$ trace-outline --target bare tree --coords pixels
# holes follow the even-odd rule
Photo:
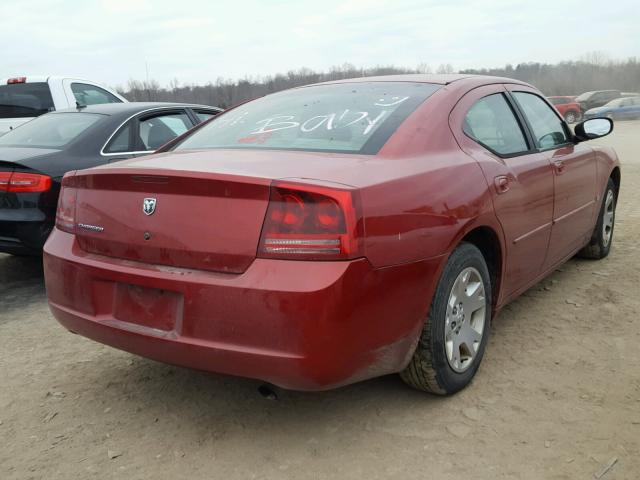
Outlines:
[[[226,108],[243,101],[293,87],[348,78],[409,73],[431,73],[433,69],[426,63],[421,63],[415,69],[381,65],[369,68],[359,68],[349,62],[332,67],[326,72],[317,72],[305,67],[279,74],[258,78],[247,77],[240,80],[231,80],[220,77],[204,85],[193,85],[181,84],[174,78],[166,88],[162,88],[156,80],[148,80],[142,81],[131,79],[125,88],[118,87],[118,91],[131,101],[174,101],[214,105]],[[508,64],[500,68],[463,70],[459,73],[492,75],[519,79],[535,85],[548,95],[576,95],[586,91],[600,89],[617,89],[629,92],[640,92],[640,62],[634,57],[624,60],[614,61],[601,52],[590,52],[576,61],[567,61],[554,64],[530,63]],[[456,71],[450,63],[438,65],[436,73],[452,73]]]

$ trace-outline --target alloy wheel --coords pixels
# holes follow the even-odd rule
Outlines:
[[[602,233],[603,243],[605,247],[608,246],[611,240],[614,222],[615,210],[614,197],[614,193],[612,190],[608,190],[605,200],[605,206],[603,216],[603,231]]]
[[[486,309],[485,286],[479,271],[472,267],[467,267],[459,274],[454,283],[449,296],[445,324],[445,347],[448,363],[453,370],[459,373],[466,371],[473,363],[479,349],[484,331],[486,315]]]

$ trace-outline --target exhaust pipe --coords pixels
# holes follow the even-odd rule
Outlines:
[[[274,401],[278,400],[278,398],[277,394],[273,388],[270,386],[265,384],[258,387],[258,393],[265,399]]]

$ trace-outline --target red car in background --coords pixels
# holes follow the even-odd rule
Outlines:
[[[546,98],[548,98],[569,125],[580,121],[582,117],[582,111],[579,103],[575,101],[576,96],[551,96]]]
[[[44,248],[45,279],[50,307],[57,320],[69,330],[106,344],[157,360],[198,369],[260,379],[290,389],[321,390],[395,372],[416,389],[449,395],[465,387],[475,375],[487,344],[491,319],[501,308],[578,252],[587,258],[604,258],[611,248],[616,201],[620,184],[620,168],[614,150],[582,143],[611,132],[611,119],[589,119],[571,130],[540,92],[527,84],[504,78],[456,75],[411,75],[347,80],[292,89],[256,99],[224,113],[151,155],[65,175],[55,228]]]

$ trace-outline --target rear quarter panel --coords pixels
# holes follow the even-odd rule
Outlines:
[[[445,257],[457,245],[467,232],[478,226],[488,226],[500,233],[487,183],[477,162],[460,149],[453,136],[447,120],[450,112],[462,92],[453,84],[439,90],[405,121],[376,157],[367,162],[368,185],[361,186],[361,194],[366,233],[365,251],[368,258],[375,267],[389,266],[417,261],[441,255]]]

